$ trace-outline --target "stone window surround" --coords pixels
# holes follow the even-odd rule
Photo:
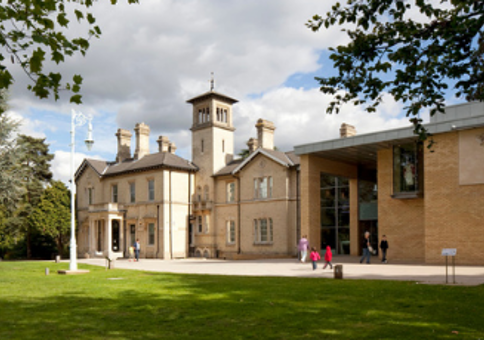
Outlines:
[[[273,219],[264,217],[262,218],[257,218],[253,220],[254,230],[254,245],[273,245]],[[261,240],[262,236],[261,231],[261,221],[262,221],[265,220],[266,222],[266,228],[267,236],[266,234],[267,239],[268,240],[264,241]]]

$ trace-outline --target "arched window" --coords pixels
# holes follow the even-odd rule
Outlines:
[[[197,257],[198,258],[202,256],[201,252],[198,248],[195,252],[195,257]]]
[[[204,151],[204,141],[202,138],[201,143],[201,153],[205,152]]]
[[[211,120],[210,117],[210,110],[208,107],[206,113],[207,111],[207,122]]]
[[[198,122],[199,124],[202,123],[202,118],[203,120],[202,114],[202,110],[199,109],[198,114]]]
[[[227,123],[227,110],[224,110],[224,122]]]
[[[202,197],[201,194],[202,196],[202,190],[200,186],[198,186],[197,189],[196,198],[198,202],[200,202]]]
[[[219,121],[220,121],[220,110],[218,107],[216,110],[216,120]]]
[[[209,258],[210,256],[210,254],[208,250],[205,250],[203,253],[203,257],[205,258]]]

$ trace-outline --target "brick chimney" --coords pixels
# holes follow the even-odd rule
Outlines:
[[[157,142],[159,146],[159,152],[169,152],[170,142],[168,137],[166,136],[159,136]]]
[[[132,133],[128,130],[122,129],[118,129],[117,133],[115,135],[117,138],[118,145],[117,147],[117,151],[116,162],[118,163],[122,162],[127,159],[131,158],[131,152],[130,150]]]
[[[274,132],[275,128],[274,123],[263,119],[259,119],[256,125],[258,137],[258,146],[262,148],[269,149],[274,149]]]
[[[149,149],[149,138],[150,130],[149,126],[143,123],[139,123],[135,125],[136,143],[136,149],[134,154],[134,158],[136,159],[140,159],[146,155],[150,154]]]
[[[175,143],[174,142],[170,142],[169,147],[169,151],[170,153],[175,154],[175,152],[177,148]]]
[[[249,154],[252,154],[258,147],[258,140],[254,138],[250,138],[247,143],[248,148],[249,152]]]
[[[343,138],[354,136],[356,135],[356,130],[354,126],[344,123],[341,125],[340,132],[340,137]]]

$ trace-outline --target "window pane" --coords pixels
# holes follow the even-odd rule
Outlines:
[[[133,203],[135,202],[135,183],[130,183],[130,202]]]
[[[149,245],[153,245],[155,242],[155,227],[154,223],[149,223],[148,228],[149,226],[149,239],[148,241]]]
[[[320,177],[321,184],[321,188],[332,187],[336,186],[335,185],[335,176],[330,175],[322,173]]]
[[[269,241],[272,242],[273,240],[273,223],[272,219],[269,219]]]
[[[321,226],[327,226],[332,227],[336,226],[335,211],[335,209],[333,208],[321,208]]]
[[[257,220],[254,220],[254,242],[256,243],[258,242],[260,238],[259,239],[258,224]]]
[[[149,195],[148,199],[151,201],[153,201],[155,197],[154,186],[154,180],[150,180],[148,183]]]
[[[321,189],[321,207],[334,207],[335,201],[335,188],[325,188]]]
[[[406,145],[394,147],[394,192],[412,192],[418,190],[418,175],[417,171],[418,167],[417,160],[417,152],[416,145],[412,143]]]
[[[267,224],[267,220],[265,219],[261,219],[260,222],[260,238],[261,242],[267,242],[268,240]]]
[[[260,198],[267,198],[267,177],[265,177],[260,179]]]
[[[269,179],[268,197],[272,197],[273,182],[273,178],[271,177],[267,178]]]
[[[258,198],[258,179],[254,179],[254,198]]]

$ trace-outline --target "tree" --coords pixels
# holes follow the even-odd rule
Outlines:
[[[444,112],[446,91],[452,83],[457,97],[464,97],[468,100],[484,100],[484,0],[441,0],[439,4],[433,5],[425,0],[406,1],[402,0],[347,0],[346,8],[337,3],[325,17],[316,15],[306,24],[314,31],[336,25],[347,25],[351,28],[345,29],[351,41],[348,45],[337,46],[330,56],[338,72],[336,76],[315,78],[320,82],[322,93],[334,95],[333,100],[327,108],[327,113],[338,112],[342,104],[352,102],[356,105],[361,105],[369,112],[374,112],[381,102],[384,94],[388,93],[396,100],[406,104],[405,111],[415,125],[417,133],[425,139],[426,133],[418,116],[422,109],[429,108],[431,116],[437,112]],[[425,22],[413,20],[411,11],[419,11],[425,18]]]
[[[29,223],[37,233],[54,239],[56,243],[58,254],[62,254],[69,239],[70,221],[70,193],[67,187],[60,181],[56,181],[54,180],[45,190],[40,199],[40,201],[29,217]]]
[[[27,258],[31,258],[31,235],[32,227],[29,222],[29,217],[38,204],[47,184],[49,184],[53,176],[50,170],[50,162],[54,156],[49,153],[49,148],[44,139],[35,138],[30,136],[23,135],[19,135],[17,139],[17,144],[21,151],[17,166],[23,171],[25,192],[21,207],[18,215],[23,219],[22,228],[26,235],[27,240]]]
[[[62,84],[62,75],[58,72],[44,72],[45,58],[49,58],[57,65],[65,61],[66,57],[79,53],[85,55],[90,45],[88,40],[93,37],[99,38],[102,30],[95,24],[96,18],[86,10],[95,4],[96,0],[8,0],[0,3],[0,45],[4,48],[0,53],[0,89],[8,89],[14,80],[7,66],[9,62],[19,64],[31,81],[27,88],[40,98],[47,98],[52,94],[57,101],[61,88],[73,92],[70,101],[76,103],[81,103],[80,89],[82,81],[81,75],[74,75],[71,83]],[[80,37],[70,38],[65,34],[73,17],[79,22],[88,22],[87,37]],[[138,0],[127,0],[129,4],[138,3]],[[116,4],[118,0],[111,0],[111,4]]]
[[[7,101],[7,95],[5,90],[0,90],[0,249],[8,248],[18,237],[18,221],[16,213],[19,203],[24,195],[23,178],[23,170],[14,165],[18,163],[20,155],[20,151],[13,138],[13,134],[17,131],[18,123],[4,114],[8,108]]]

